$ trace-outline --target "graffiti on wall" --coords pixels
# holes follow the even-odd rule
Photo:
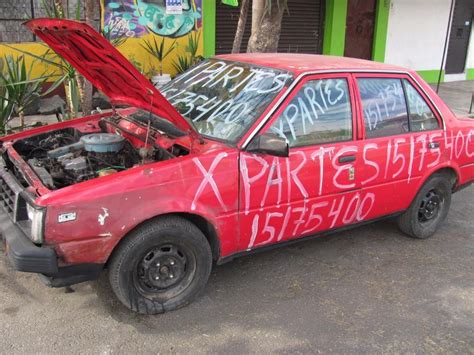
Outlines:
[[[193,30],[196,30],[202,26],[202,0],[182,0],[182,10],[180,14],[170,13],[166,8],[166,4],[165,0],[101,0],[102,12],[102,28],[108,33],[111,39],[122,37],[140,37],[150,32],[163,37],[178,38],[186,35]]]

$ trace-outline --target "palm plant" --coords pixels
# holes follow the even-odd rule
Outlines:
[[[58,75],[51,75],[50,78],[56,78],[51,88],[56,88],[63,84],[66,97],[66,118],[71,119],[77,117],[80,104],[85,102],[84,84],[85,79],[77,72],[75,68],[50,49],[46,49],[43,55],[36,55],[14,48],[23,53],[31,56],[48,66],[55,68]],[[41,0],[41,6],[47,17],[60,19],[71,18],[77,21],[81,21],[81,1],[77,1],[76,7],[73,13],[69,11],[69,7],[65,10],[61,1],[57,0],[51,1]]]
[[[81,99],[81,82],[78,78],[76,69],[66,61],[59,56],[53,51],[45,46],[45,51],[43,55],[37,55],[9,45],[5,43],[4,45],[25,55],[27,55],[42,63],[50,68],[55,68],[55,74],[48,75],[46,79],[54,79],[54,82],[48,92],[52,91],[61,85],[63,85],[65,90],[67,111],[66,116],[67,119],[71,119],[76,117],[79,110]]]
[[[71,119],[77,117],[80,105],[84,100],[84,80],[74,67],[46,46],[43,55],[37,55],[9,45],[4,43],[4,45],[25,55],[32,57],[50,68],[54,68],[56,74],[49,75],[47,79],[55,79],[48,92],[52,91],[61,85],[63,85],[66,96],[66,119]],[[68,18],[72,18],[78,21],[81,19],[81,1],[78,1],[74,13],[69,12],[69,8],[65,11],[61,1],[57,0],[51,1],[41,0],[41,6],[47,17],[61,19]]]
[[[13,105],[9,99],[8,96],[8,92],[6,89],[6,87],[1,85],[1,82],[0,84],[0,134],[4,132],[5,123],[10,119],[13,109]],[[0,73],[3,73],[3,66],[4,68],[3,60],[0,59]]]
[[[158,43],[155,37],[153,37],[153,40],[147,40],[141,45],[147,52],[156,57],[159,63],[159,71],[160,75],[163,75],[163,62],[166,57],[175,49],[176,45],[176,39],[169,48],[165,50],[165,40],[164,36],[159,43]]]
[[[117,27],[118,22],[113,25],[105,25],[101,32],[102,36],[108,40],[114,47],[118,47],[125,43],[128,38],[124,34],[116,35],[111,35],[114,33],[115,27],[116,25]]]
[[[52,18],[62,19],[67,18],[72,18],[79,21],[81,16],[81,1],[77,1],[77,5],[75,9],[75,14],[69,12],[69,8],[65,11],[61,1],[56,0],[52,3],[45,0],[40,0],[41,6],[47,17]]]
[[[173,61],[172,65],[178,74],[184,73],[186,71],[192,66],[192,62],[190,57],[187,55],[178,55],[176,60],[174,61]]]
[[[11,101],[9,100],[8,96],[8,92],[5,87],[0,87],[0,134],[3,134],[5,130],[5,124],[9,121],[13,111],[13,105]]]
[[[0,78],[2,114],[3,123],[7,123],[9,117],[14,109],[18,115],[20,122],[20,128],[24,128],[24,116],[25,108],[41,95],[42,86],[47,78],[43,76],[35,79],[32,76],[33,62],[28,69],[25,60],[23,56],[16,57],[10,56],[5,56],[3,60],[4,62],[4,67],[0,74]]]
[[[197,55],[200,38],[200,32],[196,31],[192,32],[188,35],[188,43],[185,49],[185,54],[177,56],[177,60],[173,61],[172,65],[173,65],[178,75],[186,71],[191,67],[200,62],[204,57]]]
[[[193,31],[195,32],[190,32],[188,36],[188,46],[186,46],[186,51],[190,54],[191,58],[191,59],[195,60],[200,56],[197,56],[197,54],[200,38],[201,33],[198,31]]]

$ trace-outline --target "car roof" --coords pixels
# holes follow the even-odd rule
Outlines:
[[[392,65],[366,60],[344,57],[321,55],[306,54],[286,53],[245,53],[241,54],[228,54],[215,56],[219,59],[241,62],[262,66],[270,67],[278,69],[290,71],[297,75],[308,72],[319,71],[366,71],[394,71],[411,72],[408,69]]]

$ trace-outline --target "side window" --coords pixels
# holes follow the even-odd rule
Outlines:
[[[439,123],[432,111],[426,102],[416,89],[412,85],[408,80],[404,79],[403,81],[407,98],[409,110],[409,115],[411,131],[419,132],[420,131],[434,130],[439,128]]]
[[[271,132],[287,139],[291,147],[328,143],[332,142],[347,141],[352,139],[352,115],[348,85],[347,80],[343,78],[313,80],[306,83],[291,101],[283,112],[274,123],[270,129]]]
[[[357,80],[362,101],[363,114],[365,125],[366,137],[370,138],[395,135],[404,133],[409,131],[409,126],[407,108],[402,84],[400,79],[382,78],[361,78]]]

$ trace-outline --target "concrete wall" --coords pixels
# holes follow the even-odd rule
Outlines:
[[[422,74],[432,74],[429,72],[439,71],[441,64],[450,8],[451,0],[392,0],[389,17],[386,52],[385,62],[406,67],[419,71]]]

